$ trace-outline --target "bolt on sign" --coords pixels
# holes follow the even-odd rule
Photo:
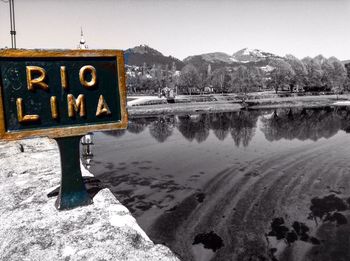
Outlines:
[[[0,50],[0,139],[7,140],[13,140],[30,137],[44,136],[56,139],[60,150],[62,171],[61,190],[67,185],[67,204],[60,202],[58,208],[63,209],[74,207],[82,203],[72,203],[70,186],[73,181],[64,182],[64,172],[71,172],[72,168],[67,168],[68,165],[74,165],[73,169],[81,178],[80,165],[76,166],[70,162],[72,158],[79,161],[79,139],[88,132],[108,130],[123,129],[127,128],[126,92],[123,51],[114,50],[7,50]],[[86,192],[83,197],[87,204]],[[73,190],[80,190],[73,186]],[[83,190],[81,184],[77,184]]]

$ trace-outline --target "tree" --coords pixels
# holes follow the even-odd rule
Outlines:
[[[327,87],[332,88],[333,84],[334,67],[331,61],[327,59],[326,59],[322,62],[321,67],[323,71],[323,72],[321,80],[323,86]]]
[[[180,86],[184,88],[187,88],[188,92],[191,93],[191,88],[198,87],[199,83],[200,83],[200,79],[198,71],[195,66],[194,66],[191,64],[186,64],[181,71],[179,82]]]
[[[304,63],[300,60],[294,56],[289,54],[290,55],[286,55],[287,62],[289,63],[294,71],[294,74],[291,79],[290,90],[292,93],[293,91],[295,86],[299,91],[299,88],[304,86],[308,72]]]
[[[244,94],[244,100],[251,86],[251,77],[250,73],[247,68],[247,67],[240,65],[234,73],[234,79],[232,82],[234,89],[237,93],[241,93]]]
[[[157,92],[159,87],[160,87],[160,82],[156,79],[145,76],[142,76],[140,82],[140,89],[145,92]]]
[[[338,93],[344,90],[346,84],[347,76],[347,72],[345,66],[337,58],[333,57],[327,59],[321,55],[319,55],[312,59],[309,57],[303,59],[304,62],[308,71],[307,83],[309,87],[312,87],[312,89],[331,90]]]
[[[128,92],[132,92],[136,93],[137,89],[138,86],[139,88],[140,82],[140,77],[137,77],[139,76],[134,73],[136,72],[128,72],[127,75],[126,79],[126,83],[128,88]]]
[[[350,90],[350,63],[346,63],[345,66],[347,74],[347,76],[344,84],[344,88],[348,91]]]
[[[251,84],[250,88],[251,90],[249,91],[258,91],[262,89],[264,84],[263,75],[263,74],[260,68],[256,67],[253,67],[249,69],[249,75]]]
[[[227,73],[225,68],[219,68],[213,71],[211,79],[212,79],[212,84],[216,91],[217,93],[219,89],[223,94],[225,82],[225,78],[227,81]]]
[[[291,65],[287,62],[281,59],[274,59],[268,64],[275,69],[270,72],[269,85],[273,87],[276,93],[277,93],[280,88],[284,86],[290,86],[292,80],[295,75],[295,73]]]
[[[321,80],[323,76],[323,72],[320,61],[321,60],[320,58],[316,59],[313,59],[309,57],[305,57],[307,58],[303,58],[302,60],[306,67],[307,71],[307,75],[306,84],[308,87],[317,88],[321,87],[322,86],[322,82]]]
[[[344,85],[346,81],[347,77],[347,72],[345,67],[342,63],[341,61],[334,57],[332,57],[328,59],[332,65],[334,70],[332,76],[332,85],[331,87],[334,92],[339,93],[343,91],[344,89]]]

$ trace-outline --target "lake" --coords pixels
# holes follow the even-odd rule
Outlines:
[[[95,133],[93,151],[94,155],[90,170],[132,213],[140,225],[154,242],[165,244],[183,260],[195,261],[218,260],[319,260],[350,260],[350,185],[350,109],[325,107],[309,109],[245,110],[236,112],[182,115],[165,115],[154,117],[130,119],[128,130]]]

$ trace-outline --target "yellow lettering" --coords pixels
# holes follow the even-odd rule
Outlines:
[[[81,84],[87,88],[95,87],[94,86],[97,81],[97,76],[95,67],[94,67],[91,65],[86,65],[82,67],[81,66],[79,73],[79,79]],[[86,82],[85,75],[88,71],[91,75],[91,80]]]
[[[72,118],[75,117],[77,111],[78,112],[79,112],[80,117],[82,117],[86,116],[86,109],[85,102],[85,98],[83,94],[80,94],[76,100],[72,94],[68,94],[67,96],[68,110],[68,116]]]
[[[52,119],[57,119],[58,117],[58,113],[57,98],[56,96],[52,96],[50,99],[51,111]]]
[[[96,115],[97,117],[106,115],[110,115],[111,113],[109,108],[103,96],[104,95],[100,95],[97,107]]]
[[[61,81],[61,85],[63,89],[67,90],[68,88],[67,75],[66,68],[65,66],[61,66],[60,69]]]
[[[24,115],[23,103],[23,99],[21,98],[17,98],[16,102],[17,110],[18,121],[21,123],[25,123],[34,122],[38,121],[40,119],[39,115]]]
[[[79,78],[81,83],[84,87],[89,88],[94,87],[97,81],[97,75],[96,70],[93,66],[89,65],[86,65],[81,68],[79,72]],[[88,71],[91,75],[91,80],[86,82],[85,75]]]
[[[35,91],[35,87],[41,88],[42,89],[46,91],[50,90],[48,86],[44,81],[46,77],[46,72],[43,68],[36,66],[26,66],[27,86],[29,91]],[[38,77],[33,79],[33,73],[36,73],[40,75]]]

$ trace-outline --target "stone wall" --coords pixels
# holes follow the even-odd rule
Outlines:
[[[60,162],[58,148],[54,140],[44,139],[30,139],[21,141],[0,143],[0,260],[33,260],[37,261],[44,260],[140,260],[179,260],[167,247],[160,245],[155,245],[138,225],[126,207],[121,204],[107,188],[99,190],[93,199],[94,204],[67,211],[57,211],[54,205],[56,197],[50,197],[46,196],[58,187],[60,179]],[[92,176],[89,172],[84,170],[83,175]]]

